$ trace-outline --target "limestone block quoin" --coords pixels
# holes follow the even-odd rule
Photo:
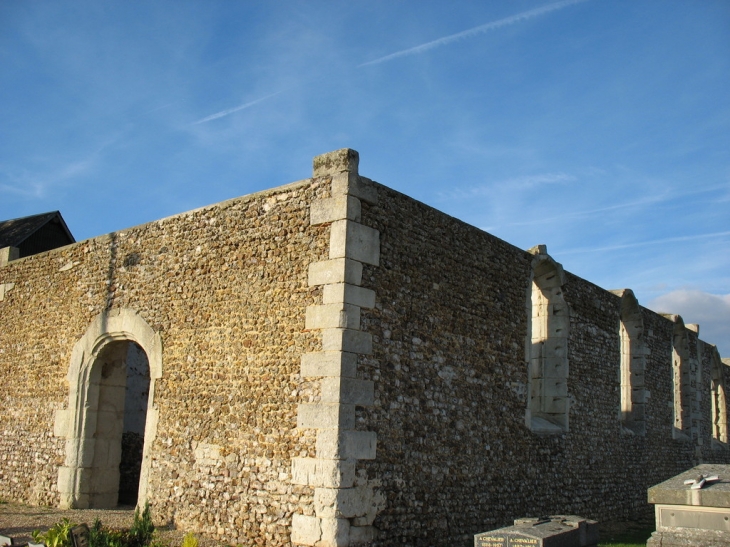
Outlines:
[[[371,525],[379,509],[384,506],[372,485],[366,482],[355,487],[355,465],[358,460],[370,460],[376,457],[377,434],[367,431],[355,431],[355,407],[374,405],[374,382],[357,378],[357,356],[372,354],[372,334],[360,330],[361,309],[373,309],[376,302],[375,291],[361,287],[363,264],[379,265],[380,236],[378,231],[361,223],[362,217],[361,200],[370,204],[377,203],[377,188],[357,174],[359,155],[351,149],[343,149],[314,158],[313,177],[331,177],[331,197],[313,202],[310,207],[310,225],[330,224],[329,260],[309,264],[308,286],[322,286],[322,302],[306,308],[305,329],[318,332],[322,342],[322,351],[301,355],[301,378],[319,378],[321,393],[320,402],[298,404],[297,428],[317,430],[316,458],[295,458],[292,462],[292,484],[314,487],[315,516],[295,515],[292,520],[292,543],[321,547],[353,545],[374,539],[376,531]]]

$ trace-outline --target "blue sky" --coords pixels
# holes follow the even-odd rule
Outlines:
[[[718,345],[723,356],[730,357],[730,4],[727,0],[449,1],[213,2],[164,1],[0,1],[0,220],[59,209],[79,240],[308,177],[313,155],[348,146],[361,152],[360,172],[525,249],[542,242],[566,269],[605,288],[631,288],[645,307],[682,315],[686,323],[700,323],[702,338]]]

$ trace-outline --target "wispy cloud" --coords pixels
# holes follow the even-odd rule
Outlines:
[[[499,227],[512,226],[524,226],[542,224],[546,222],[559,221],[571,218],[579,218],[610,211],[647,206],[692,196],[716,191],[726,189],[728,185],[722,184],[697,189],[686,192],[676,193],[665,193],[653,195],[641,199],[595,208],[584,209],[577,211],[569,211],[563,212],[559,215],[551,217],[541,217],[530,220],[503,224]],[[718,198],[715,202],[724,200],[722,198]]]
[[[255,100],[226,110],[221,111],[201,119],[192,123],[195,125],[204,123],[227,116],[241,110],[245,109],[262,102],[281,93],[281,91],[279,91]]]
[[[539,8],[519,13],[515,15],[485,24],[454,34],[447,36],[413,47],[390,54],[358,65],[360,67],[379,64],[401,57],[420,54],[435,48],[449,44],[459,40],[470,38],[489,31],[520,22],[579,3],[583,2],[588,0],[566,0],[555,3]]]
[[[701,339],[717,345],[721,355],[725,357],[730,357],[730,342],[726,334],[730,331],[730,294],[723,295],[711,294],[703,291],[688,289],[679,289],[657,297],[647,303],[647,307],[661,313],[673,313],[680,314],[686,323],[699,323]]]
[[[99,168],[103,151],[120,140],[120,135],[114,135],[102,142],[90,153],[84,158],[71,161],[59,161],[54,157],[35,159],[38,164],[50,166],[30,170],[26,168],[18,169],[12,169],[0,164],[0,194],[12,194],[31,199],[44,199],[54,187],[73,183],[87,176]]]
[[[491,195],[498,189],[509,191],[528,189],[550,184],[564,184],[576,181],[578,178],[572,175],[560,172],[561,173],[546,173],[534,175],[529,175],[512,178],[488,184],[477,185],[463,189],[458,188],[445,192],[440,192],[438,195],[442,200],[471,198],[480,196]]]
[[[40,174],[24,171],[19,174],[5,173],[6,182],[0,183],[0,194],[5,193],[19,195],[26,198],[37,199],[43,199],[51,186],[83,176],[92,171],[95,166],[96,158],[92,157],[76,161],[60,166],[51,173]]]
[[[709,239],[730,236],[730,231],[724,231],[711,233],[686,236],[680,236],[650,240],[638,242],[600,247],[591,247],[574,249],[560,250],[559,253],[561,255],[611,251],[659,244],[675,242],[690,241],[702,239]]]

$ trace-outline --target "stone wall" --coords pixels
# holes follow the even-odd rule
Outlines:
[[[106,394],[124,384],[104,379],[106,349],[131,352],[141,348],[150,365],[138,375],[149,401],[135,407],[145,415],[139,502],[150,500],[157,519],[231,543],[278,545],[470,545],[472,534],[508,524],[516,517],[560,513],[604,520],[650,517],[645,489],[700,462],[728,462],[727,417],[728,364],[678,316],[661,316],[638,306],[630,290],[609,292],[565,271],[543,245],[524,251],[358,174],[358,153],[345,149],[315,158],[313,178],[18,260],[0,267],[0,368],[6,394],[0,401],[0,498],[39,504],[84,506],[113,498],[91,495],[103,485],[99,470],[118,466],[120,448],[97,436],[122,409],[104,407]],[[681,432],[675,426],[675,378],[683,378],[679,407],[688,411]]]
[[[321,288],[307,285],[309,264],[327,256],[329,226],[309,226],[309,205],[314,198],[329,197],[329,187],[308,181],[223,203],[12,262],[0,270],[0,281],[6,289],[0,304],[0,374],[4,379],[4,395],[0,401],[2,432],[0,439],[0,498],[57,506],[61,501],[58,489],[59,469],[67,460],[64,435],[69,426],[57,418],[68,412],[70,383],[67,377],[73,349],[94,319],[117,310],[133,310],[162,340],[162,377],[155,383],[153,405],[159,417],[151,448],[148,496],[156,518],[233,543],[249,543],[254,538],[264,538],[268,545],[288,545],[292,514],[312,505],[312,489],[291,484],[291,458],[314,454],[314,439],[296,428],[297,405],[317,396],[313,383],[300,377],[300,355],[320,348],[319,338],[305,330],[305,309],[321,299]]]
[[[700,366],[693,373],[691,390],[696,408],[691,439],[673,439],[672,321],[642,307],[644,379],[634,395],[646,408],[646,434],[634,433],[621,422],[621,297],[566,272],[561,294],[569,307],[568,372],[569,425],[566,432],[558,426],[541,431],[531,430],[526,420],[529,390],[526,350],[529,326],[525,303],[529,293],[533,255],[378,184],[378,205],[364,207],[362,222],[379,230],[381,241],[380,267],[365,267],[362,284],[378,293],[375,309],[362,313],[362,328],[373,336],[373,355],[361,358],[359,378],[374,381],[374,407],[357,409],[362,425],[378,433],[377,459],[359,464],[369,477],[378,480],[388,503],[373,523],[380,531],[378,545],[470,545],[472,534],[511,523],[518,515],[577,514],[602,521],[652,516],[645,489],[700,462],[729,461],[728,447],[711,441],[710,358],[715,348],[697,341],[697,334],[686,328],[692,354]]]

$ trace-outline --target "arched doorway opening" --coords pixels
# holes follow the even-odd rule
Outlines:
[[[154,404],[154,387],[162,372],[160,338],[135,311],[123,309],[99,315],[74,347],[68,376],[70,389],[68,408],[56,414],[56,433],[66,438],[66,463],[59,470],[58,486],[62,507],[83,508],[111,508],[119,505],[143,505],[146,500],[151,445],[156,435],[158,412]]]
[[[109,508],[119,505],[136,505],[138,493],[144,441],[144,434],[150,382],[148,361],[143,349],[133,342],[116,340],[104,345],[92,365],[86,420],[90,427],[95,425],[91,442],[84,443],[81,449],[89,453],[82,455],[82,460],[90,461],[90,479],[89,508]]]

